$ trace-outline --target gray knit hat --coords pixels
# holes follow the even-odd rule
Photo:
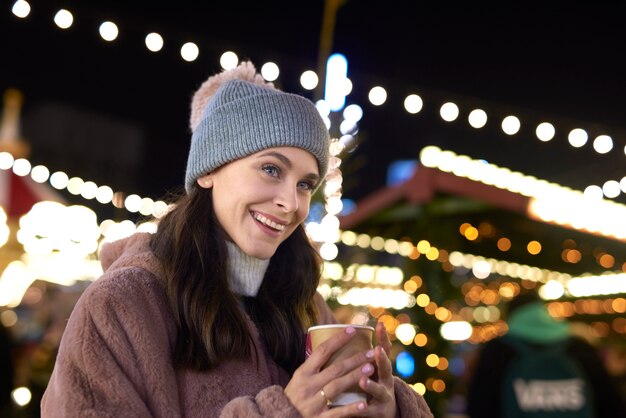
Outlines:
[[[205,85],[210,84],[215,90],[215,84],[210,77],[194,96],[191,125],[193,131],[185,178],[185,189],[190,192],[195,181],[200,177],[229,162],[239,159],[268,148],[286,146],[300,148],[310,152],[317,160],[320,177],[324,178],[328,167],[330,138],[327,127],[313,103],[304,97],[279,91],[269,83],[259,83],[259,76],[255,75],[251,81],[237,78],[238,73],[254,71],[252,64],[244,62],[231,74],[227,71],[215,77],[220,79],[216,93],[207,99],[206,95],[200,94]]]

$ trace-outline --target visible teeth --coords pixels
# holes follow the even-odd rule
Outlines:
[[[281,231],[285,229],[285,225],[279,224],[267,218],[260,214],[255,214],[254,217],[256,220],[274,229]]]

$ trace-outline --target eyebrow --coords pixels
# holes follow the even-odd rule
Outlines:
[[[291,169],[293,168],[293,164],[291,160],[283,154],[279,152],[275,151],[268,151],[260,155],[262,157],[271,156],[276,158],[282,162],[287,168]],[[313,173],[309,173],[304,177],[310,180],[319,181],[320,179],[319,175]]]

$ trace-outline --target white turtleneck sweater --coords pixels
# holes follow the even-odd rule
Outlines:
[[[229,257],[228,261],[229,277],[229,281],[231,289],[234,293],[244,296],[252,297],[256,296],[261,285],[270,260],[263,260],[252,257],[243,252],[235,243],[227,240],[227,245]]]

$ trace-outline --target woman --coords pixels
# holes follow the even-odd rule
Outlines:
[[[432,416],[423,399],[393,374],[386,352],[391,346],[382,323],[375,330],[381,345],[343,361],[339,366],[320,370],[332,354],[355,334],[353,328],[331,340],[305,360],[305,335],[308,325],[334,322],[332,313],[316,291],[322,265],[303,228],[312,195],[327,171],[329,138],[327,130],[313,103],[302,97],[279,91],[264,82],[249,62],[237,68],[209,78],[193,97],[191,123],[193,133],[185,180],[186,194],[179,199],[173,209],[159,222],[157,234],[138,234],[105,246],[100,255],[106,273],[86,290],[72,313],[63,337],[55,368],[42,402],[43,416],[179,416],[264,417],[365,416],[393,418],[397,416]],[[370,401],[329,409],[330,399],[357,382],[371,397]]]

